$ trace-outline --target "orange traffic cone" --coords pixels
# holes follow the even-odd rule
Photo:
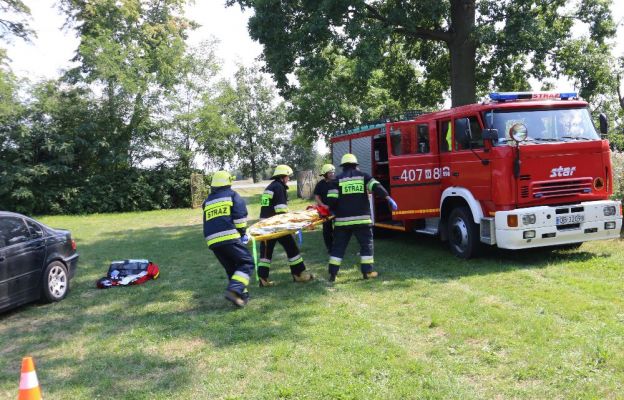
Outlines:
[[[18,400],[42,400],[41,393],[32,357],[28,356],[23,358],[22,362],[21,373],[18,397]]]

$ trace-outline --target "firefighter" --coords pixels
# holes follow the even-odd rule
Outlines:
[[[237,192],[231,189],[231,184],[234,178],[226,171],[217,171],[212,177],[210,194],[202,204],[203,214],[203,223],[204,235],[208,245],[224,268],[228,277],[229,281],[224,297],[238,307],[244,307],[249,299],[248,287],[250,278],[254,269],[254,261],[246,245],[249,239],[246,233],[248,211],[244,201]]]
[[[274,285],[274,282],[269,280],[269,275],[273,252],[276,242],[280,243],[284,249],[287,255],[293,279],[296,282],[307,282],[313,279],[313,275],[307,272],[304,262],[294,238],[292,234],[278,238],[261,242],[260,250],[260,258],[258,262],[258,274],[260,287],[269,287]],[[288,188],[287,184],[293,172],[289,166],[285,165],[277,165],[272,176],[273,181],[269,184],[261,196],[260,220],[265,219],[280,214],[288,212]]]
[[[368,174],[362,172],[357,168],[358,162],[355,155],[346,153],[341,160],[342,173],[336,177],[337,187],[328,191],[328,199],[330,207],[335,215],[333,243],[328,267],[329,273],[329,281],[334,282],[339,271],[351,235],[355,236],[360,245],[360,256],[361,272],[364,279],[374,278],[379,275],[374,269],[372,221],[368,193],[373,192],[378,196],[386,199],[393,211],[398,209],[397,205],[382,185]]]
[[[329,208],[327,197],[328,191],[335,188],[334,177],[335,179],[335,167],[331,164],[324,164],[321,169],[321,176],[324,178],[318,182],[314,189],[315,200],[318,205],[325,208]],[[323,223],[323,239],[329,255],[332,246],[333,230],[333,221],[330,220]]]

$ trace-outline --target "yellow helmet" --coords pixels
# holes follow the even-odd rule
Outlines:
[[[293,170],[287,165],[277,165],[272,176],[272,178],[274,178],[282,176],[289,176],[293,174]]]
[[[340,165],[343,166],[346,164],[356,164],[357,166],[358,162],[356,156],[352,154],[348,153],[347,153],[342,156],[341,163]]]
[[[236,177],[231,176],[229,172],[223,170],[219,170],[221,171],[218,171],[213,174],[210,186],[213,187],[217,187],[230,186]]]
[[[334,172],[335,170],[335,169],[334,165],[330,164],[324,164],[321,169],[321,174],[319,175],[323,176],[330,172]]]

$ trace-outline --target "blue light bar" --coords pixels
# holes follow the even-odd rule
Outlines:
[[[494,92],[489,95],[491,100],[501,102],[519,100],[548,100],[557,99],[566,100],[578,98],[578,94],[574,92],[556,93],[554,92]]]

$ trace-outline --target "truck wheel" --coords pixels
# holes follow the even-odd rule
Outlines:
[[[53,261],[46,268],[42,277],[42,298],[44,302],[56,302],[61,300],[67,295],[69,288],[69,279],[67,270],[64,264],[58,261]]]
[[[473,222],[473,218],[469,208],[465,207],[459,207],[452,210],[448,220],[448,239],[450,248],[453,254],[462,259],[468,259],[477,255],[480,246],[479,235],[479,226]]]

